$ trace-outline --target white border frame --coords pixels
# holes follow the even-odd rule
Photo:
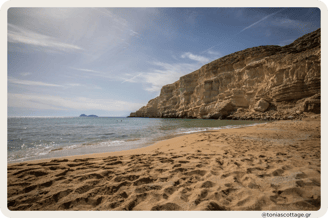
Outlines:
[[[202,216],[205,212],[207,217],[220,217],[261,217],[262,212],[267,212],[271,213],[278,212],[285,213],[289,212],[300,213],[311,213],[310,218],[317,217],[322,217],[327,211],[327,186],[328,182],[327,177],[327,164],[328,160],[324,158],[323,154],[327,154],[328,148],[323,146],[327,139],[324,134],[321,143],[321,209],[318,211],[218,211],[211,211],[207,212],[199,211],[167,212],[152,212],[148,211],[136,212],[106,211],[12,211],[8,210],[7,205],[7,109],[7,10],[12,7],[318,7],[321,11],[321,50],[322,60],[327,60],[327,41],[328,37],[327,30],[328,13],[327,6],[323,2],[316,0],[276,0],[272,1],[256,0],[240,0],[218,1],[213,0],[191,1],[187,1],[167,0],[162,2],[146,0],[141,1],[125,0],[121,0],[117,2],[102,0],[83,1],[71,0],[9,0],[2,5],[0,12],[1,48],[0,52],[1,84],[1,95],[6,102],[6,104],[2,104],[1,110],[2,114],[1,119],[2,129],[1,133],[0,162],[1,163],[0,172],[2,176],[0,188],[1,192],[0,199],[0,205],[1,211],[5,216],[13,218],[17,217],[38,218],[51,218],[75,216],[88,218],[92,216],[102,217],[119,216],[161,217],[186,215],[196,217]],[[321,116],[323,121],[327,120],[325,113],[327,108],[325,95],[322,93],[321,98],[322,112]],[[321,62],[321,81],[327,81],[327,65],[325,61]],[[327,94],[327,90],[325,86],[321,86],[321,92]],[[321,122],[321,129],[325,129],[325,122]]]

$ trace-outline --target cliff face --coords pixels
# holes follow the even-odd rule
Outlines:
[[[147,105],[130,115],[136,117],[164,117],[187,118],[244,119],[269,118],[276,119],[299,118],[305,112],[320,113],[320,90],[321,44],[320,29],[299,38],[289,45],[285,46],[262,46],[246,49],[223,57],[203,66],[198,70],[182,77],[174,83],[162,87],[160,95],[149,101]]]

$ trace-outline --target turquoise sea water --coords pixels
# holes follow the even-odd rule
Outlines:
[[[173,137],[179,135],[209,130],[225,128],[236,128],[242,125],[253,125],[264,122],[258,121],[216,120],[186,119],[166,119],[144,118],[123,118],[101,117],[96,118],[76,117],[9,117],[7,125],[8,135],[7,152],[7,163],[39,159],[85,154],[98,153],[125,150],[148,146],[158,141]]]

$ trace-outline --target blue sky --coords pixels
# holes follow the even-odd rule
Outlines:
[[[162,86],[177,81],[179,77],[198,69],[204,64],[234,52],[261,45],[286,45],[303,35],[320,28],[320,10],[316,8],[9,8],[8,13],[8,116],[78,116],[83,113],[104,116],[125,116],[145,105],[151,99],[159,95]]]

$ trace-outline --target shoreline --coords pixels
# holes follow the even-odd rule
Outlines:
[[[25,158],[28,160],[23,160],[7,162],[7,165],[12,164],[16,164],[26,162],[31,162],[45,161],[49,161],[52,159],[69,158],[77,156],[80,157],[94,155],[98,155],[102,156],[101,154],[107,155],[108,154],[114,152],[126,151],[144,148],[151,146],[159,142],[178,137],[191,134],[204,132],[211,131],[218,131],[224,129],[231,129],[247,127],[262,124],[269,122],[273,122],[274,121],[269,121],[265,122],[259,120],[259,123],[247,124],[242,124],[238,125],[238,124],[233,125],[233,124],[225,126],[215,127],[200,127],[198,128],[208,129],[210,130],[187,130],[187,129],[183,132],[177,132],[173,134],[171,133],[165,135],[158,138],[147,141],[141,144],[139,143],[137,147],[135,148],[131,148],[131,144],[130,146],[126,145],[123,145],[122,148],[114,146],[113,149],[117,148],[117,151],[95,152],[96,153],[82,154],[77,154],[69,155],[57,156],[42,158],[35,157],[29,158]],[[65,148],[58,148],[60,149],[56,149],[49,151],[52,152],[56,152],[57,150],[62,152],[65,151]],[[134,141],[134,139],[133,139],[126,141],[129,142]],[[49,153],[44,156],[49,156],[50,153]],[[163,118],[166,119],[172,119],[170,118]],[[95,149],[101,149],[99,147]],[[122,149],[124,150],[119,150]]]
[[[315,120],[291,121],[277,121],[245,127],[205,131],[183,135],[161,141],[149,146],[130,150],[27,161],[7,164],[8,174],[8,209],[13,210],[316,210],[320,209],[321,199],[320,187],[321,167],[320,153],[321,124],[319,115]]]

